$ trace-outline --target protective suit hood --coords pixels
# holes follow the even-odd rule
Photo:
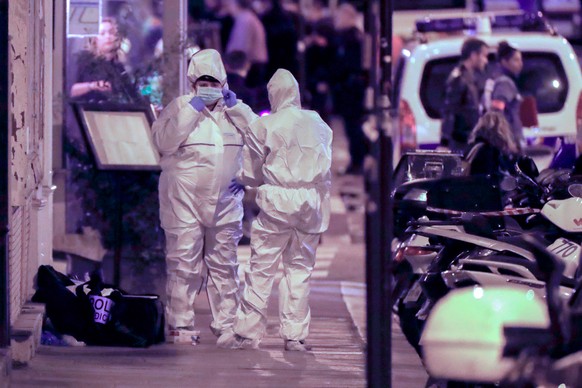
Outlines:
[[[287,107],[292,107],[301,108],[300,95],[298,83],[292,74],[292,73],[284,69],[278,69],[271,78],[267,85],[268,95],[272,112],[275,112]]]
[[[192,56],[189,66],[187,77],[192,84],[196,82],[199,77],[206,75],[213,77],[220,82],[224,87],[227,79],[225,69],[219,52],[213,49],[205,49],[199,51]]]

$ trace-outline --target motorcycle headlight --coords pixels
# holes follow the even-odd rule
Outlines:
[[[404,195],[403,199],[405,200],[409,200],[425,202],[427,201],[427,192],[426,190],[414,188]]]

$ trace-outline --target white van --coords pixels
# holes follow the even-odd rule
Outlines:
[[[540,170],[547,168],[554,157],[558,160],[554,167],[571,163],[576,155],[576,133],[582,133],[582,74],[577,56],[567,40],[553,31],[539,15],[535,16],[518,13],[503,14],[475,13],[464,18],[426,19],[416,23],[419,33],[404,47],[394,70],[394,93],[398,111],[398,123],[394,143],[401,152],[413,149],[435,149],[440,142],[441,109],[444,98],[446,80],[452,70],[459,63],[461,46],[467,37],[476,37],[486,42],[490,48],[490,67],[495,63],[495,53],[499,42],[505,40],[522,52],[524,66],[519,84],[522,95],[535,97],[539,126],[524,128],[524,133],[530,146],[528,152],[536,161]]]

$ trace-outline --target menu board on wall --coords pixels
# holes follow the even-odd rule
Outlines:
[[[124,170],[128,169],[159,170],[159,155],[153,143],[151,131],[151,125],[153,121],[153,115],[149,107],[131,106],[111,106],[76,104],[77,116],[83,129],[94,156],[98,168],[106,170]]]

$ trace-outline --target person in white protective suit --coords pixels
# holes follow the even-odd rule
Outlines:
[[[284,276],[279,285],[280,335],[284,340],[286,350],[305,351],[310,349],[305,344],[310,322],[310,310],[308,300],[310,289],[309,282],[315,263],[316,250],[322,233],[328,228],[330,213],[331,159],[332,131],[316,112],[301,109],[298,83],[288,70],[278,69],[267,85],[272,114],[259,118],[251,123],[245,134],[243,169],[238,179],[240,183],[250,186],[257,186],[257,204],[260,210],[252,225],[250,270],[246,273],[246,285],[233,329],[224,333],[216,343],[220,347],[233,349],[257,346],[265,332],[267,321],[267,307],[277,270],[281,259],[284,267]]]
[[[200,333],[194,329],[194,302],[203,285],[207,273],[207,292],[213,320],[211,324],[212,332],[218,336],[232,325],[239,301],[239,284],[236,249],[241,236],[242,202],[243,192],[230,192],[229,187],[241,167],[243,139],[238,129],[257,117],[248,106],[236,99],[236,95],[228,89],[225,70],[219,53],[212,49],[205,49],[194,54],[189,65],[188,76],[193,92],[176,98],[165,108],[153,125],[153,140],[160,154],[162,171],[159,184],[160,217],[166,240],[167,293],[166,320],[168,327],[167,342],[191,342]]]

